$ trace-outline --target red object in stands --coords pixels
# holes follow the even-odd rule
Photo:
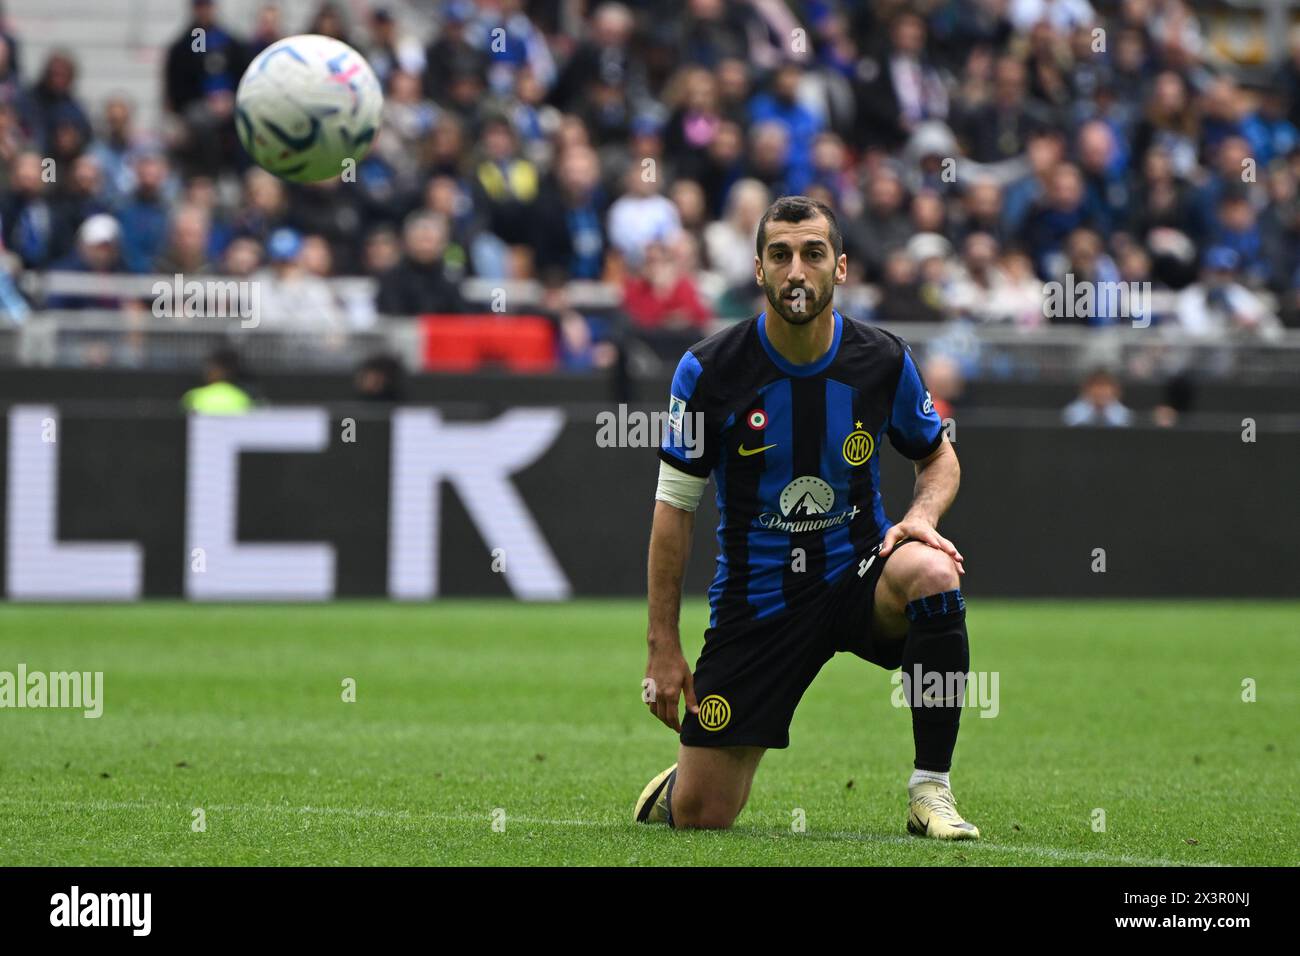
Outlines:
[[[429,371],[472,371],[487,363],[499,363],[514,371],[547,371],[556,368],[557,353],[554,325],[542,316],[493,314],[483,315],[440,314],[421,316],[423,366]]]

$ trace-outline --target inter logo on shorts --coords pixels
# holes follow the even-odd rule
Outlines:
[[[709,695],[700,702],[698,718],[702,728],[708,731],[718,731],[722,729],[728,724],[730,717],[730,708],[725,699],[718,695]]]
[[[852,466],[858,466],[870,459],[874,449],[874,441],[870,433],[863,430],[862,422],[855,422],[855,430],[848,435],[844,441],[842,451],[844,459]]]

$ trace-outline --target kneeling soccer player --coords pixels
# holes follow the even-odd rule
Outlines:
[[[726,828],[744,807],[758,763],[767,748],[786,748],[795,707],[825,662],[843,650],[890,670],[902,667],[915,744],[915,767],[908,784],[910,833],[946,839],[975,839],[979,830],[959,816],[948,781],[963,695],[922,694],[911,675],[942,675],[944,688],[962,687],[970,665],[964,604],[959,586],[964,558],[935,528],[960,484],[958,462],[906,345],[890,333],[844,316],[833,308],[834,286],[845,282],[847,263],[834,213],[823,204],[803,197],[784,197],[767,209],[758,229],[755,271],[770,309],[698,343],[683,356],[673,380],[649,553],[648,703],[653,714],[681,735],[678,762],[649,781],[634,807],[635,820],[679,827]],[[678,626],[681,589],[696,506],[712,472],[719,511],[717,572],[710,588],[711,621],[694,675],[682,654]],[[916,465],[912,506],[897,525],[885,518],[879,491],[879,446],[884,436]],[[679,724],[679,698],[684,692],[687,712]]]

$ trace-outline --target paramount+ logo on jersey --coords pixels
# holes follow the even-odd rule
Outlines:
[[[835,512],[835,493],[829,484],[817,476],[801,476],[788,483],[779,495],[778,502],[780,513],[766,512],[759,514],[755,519],[756,524],[766,529],[794,533],[824,530],[844,524],[858,515],[861,510],[856,506]]]

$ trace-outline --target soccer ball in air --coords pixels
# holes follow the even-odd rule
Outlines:
[[[300,35],[279,40],[258,55],[249,66],[237,88],[235,108],[236,129],[242,145],[257,164],[280,177],[296,182],[316,182],[336,178],[346,171],[348,159],[360,164],[372,145],[379,123],[383,100],[381,87],[369,64],[356,50],[337,40],[322,35]]]

